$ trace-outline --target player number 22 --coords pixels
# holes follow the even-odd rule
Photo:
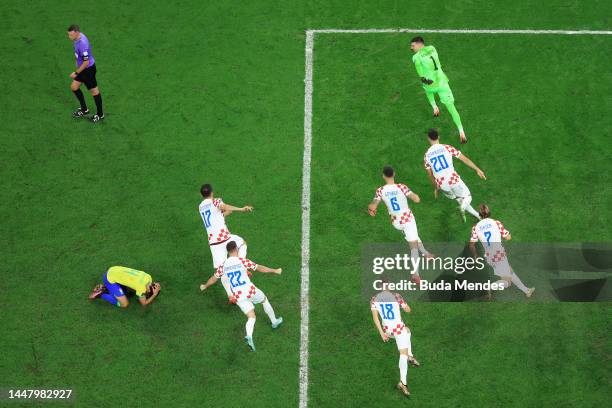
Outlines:
[[[211,211],[209,210],[207,210],[203,212],[202,211],[201,215],[204,222],[206,228],[209,228],[211,224],[210,223]]]
[[[393,303],[384,303],[380,305],[383,318],[383,319],[392,320],[394,319]]]
[[[236,271],[234,272],[229,272],[228,275],[229,280],[232,287],[243,286],[246,282],[245,282],[240,279],[241,277],[242,272],[240,271]]]
[[[440,155],[438,156],[432,157],[431,161],[432,161],[434,173],[440,171],[449,167],[448,163],[444,155]]]

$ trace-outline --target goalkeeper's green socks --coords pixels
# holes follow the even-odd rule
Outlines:
[[[454,105],[454,103],[447,103],[449,104],[445,104],[453,120],[459,131],[459,132],[463,132],[463,127],[461,121],[460,116],[457,110]]]

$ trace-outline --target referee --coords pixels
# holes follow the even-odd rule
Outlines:
[[[72,24],[68,28],[68,38],[73,42],[77,69],[69,75],[73,80],[70,87],[80,104],[80,108],[73,112],[73,117],[83,117],[89,113],[84,97],[80,87],[83,82],[93,96],[96,106],[97,111],[91,120],[95,123],[101,121],[104,117],[102,102],[102,98],[97,85],[95,60],[91,52],[91,46],[86,36],[80,32],[80,26]]]

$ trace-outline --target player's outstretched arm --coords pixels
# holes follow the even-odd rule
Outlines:
[[[386,342],[389,340],[388,336],[382,329],[381,323],[380,322],[378,313],[376,310],[372,310],[372,312],[373,320],[378,331],[383,341]]]
[[[411,309],[409,305],[408,304],[404,304],[402,308],[404,312],[409,313],[411,312]]]
[[[420,203],[420,197],[415,193],[411,191],[411,192],[408,193],[407,197],[411,200],[416,203]]]
[[[368,212],[370,216],[374,217],[376,215],[378,204],[379,206],[380,200],[373,200],[368,206]]]
[[[512,237],[510,233],[509,233],[504,237],[503,238],[508,241],[512,239]]]
[[[471,242],[470,241],[469,246],[470,254],[471,252],[473,258],[477,258],[478,257],[476,249],[476,242]]]
[[[205,284],[201,284],[200,286],[200,290],[203,291],[217,282],[218,278],[214,275],[212,275]]]
[[[282,268],[277,268],[277,269],[266,267],[268,266],[261,265],[257,265],[257,268],[255,269],[257,272],[266,273],[272,273],[280,275],[282,272]]]
[[[248,206],[238,207],[234,206],[224,203],[223,203],[221,207],[221,209],[226,217],[228,215],[235,211],[238,212],[252,212],[254,208],[252,206],[246,205]]]
[[[463,154],[462,154],[457,158],[463,162],[469,167],[476,171],[476,172],[480,178],[486,180],[486,177],[483,171],[479,168],[467,157]]]

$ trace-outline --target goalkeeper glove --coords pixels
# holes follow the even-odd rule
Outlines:
[[[424,77],[422,77],[421,80],[422,83],[429,85],[433,84],[433,80],[428,79]]]

